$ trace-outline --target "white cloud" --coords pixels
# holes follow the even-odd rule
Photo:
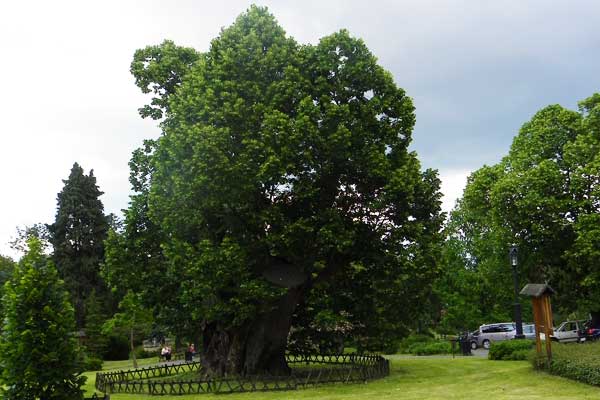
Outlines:
[[[441,192],[443,193],[442,206],[442,211],[448,212],[452,210],[456,204],[457,199],[461,198],[468,178],[472,171],[466,170],[445,170],[440,173],[441,187]]]

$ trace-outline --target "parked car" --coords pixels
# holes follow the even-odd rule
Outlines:
[[[594,326],[591,320],[589,320],[584,323],[584,328],[582,334],[586,341],[595,341],[600,339],[600,328],[598,325]]]
[[[584,335],[585,321],[581,320],[575,320],[571,321],[566,321],[562,323],[558,328],[553,328],[553,333],[550,338],[551,340],[559,342],[582,342],[586,340]],[[545,340],[545,334],[541,332],[540,337],[543,340]]]
[[[530,339],[535,340],[536,338],[535,324],[524,324],[523,327],[523,335],[524,335],[526,339]]]
[[[492,342],[513,339],[515,335],[515,327],[514,323],[511,322],[507,323],[498,323],[481,325],[478,330],[471,333],[471,348],[474,349],[482,347],[488,350]]]

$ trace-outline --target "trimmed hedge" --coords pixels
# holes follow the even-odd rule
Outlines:
[[[592,342],[594,343],[575,344],[577,343],[567,344],[552,343],[552,349],[553,357],[549,367],[544,358],[532,357],[532,362],[534,367],[540,369],[545,370],[552,374],[557,375],[586,383],[591,385],[600,386],[600,342]]]
[[[488,359],[493,360],[527,360],[531,351],[535,344],[535,342],[530,340],[506,340],[508,341],[492,342],[488,355]]]

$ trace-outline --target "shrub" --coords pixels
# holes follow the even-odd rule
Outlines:
[[[553,359],[548,367],[545,358],[536,356],[531,359],[534,367],[539,369],[546,370],[550,373],[582,382],[593,385],[600,386],[600,342],[577,344],[563,344],[553,343],[552,346]]]
[[[160,350],[152,350],[148,351],[143,348],[143,346],[139,346],[135,348],[135,354],[137,359],[145,358],[156,357],[160,354]]]
[[[103,360],[97,357],[93,356],[89,356],[84,359],[84,367],[86,371],[98,371],[102,369],[103,361]]]
[[[416,343],[409,347],[409,351],[411,354],[418,355],[450,354],[452,350],[450,342],[445,341],[433,341],[429,342]]]
[[[504,359],[505,360],[528,360],[533,350],[529,349],[520,349],[522,350],[517,350]]]
[[[535,342],[528,340],[507,340],[509,341],[492,342],[488,356],[489,360],[527,360],[531,350],[535,344]]]
[[[398,351],[399,345],[399,341],[397,340],[384,341],[381,351],[384,354],[396,354]]]
[[[412,334],[401,340],[399,344],[397,349],[399,353],[411,353],[409,349],[412,346],[419,343],[420,344],[432,342],[434,341],[433,337],[423,334]]]

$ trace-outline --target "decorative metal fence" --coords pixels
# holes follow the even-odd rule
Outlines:
[[[291,355],[286,358],[293,371],[289,376],[258,375],[232,376],[219,378],[202,376],[201,366],[198,362],[164,365],[133,370],[102,373],[96,374],[96,389],[106,393],[141,393],[155,395],[174,395],[212,393],[225,393],[292,390],[329,383],[356,383],[389,376],[389,361],[379,355]],[[190,371],[198,371],[197,379],[184,379],[176,377],[169,379],[158,379]]]
[[[137,388],[144,383],[151,383],[145,381],[151,379],[165,377],[191,371],[200,371],[202,365],[198,362],[180,363],[167,364],[151,367],[147,367],[130,370],[122,370],[113,372],[99,373],[96,374],[96,389],[106,393],[135,393],[139,392]],[[113,388],[120,388],[116,390],[110,390]],[[139,393],[147,393],[143,391]],[[130,392],[128,387],[131,387]]]

